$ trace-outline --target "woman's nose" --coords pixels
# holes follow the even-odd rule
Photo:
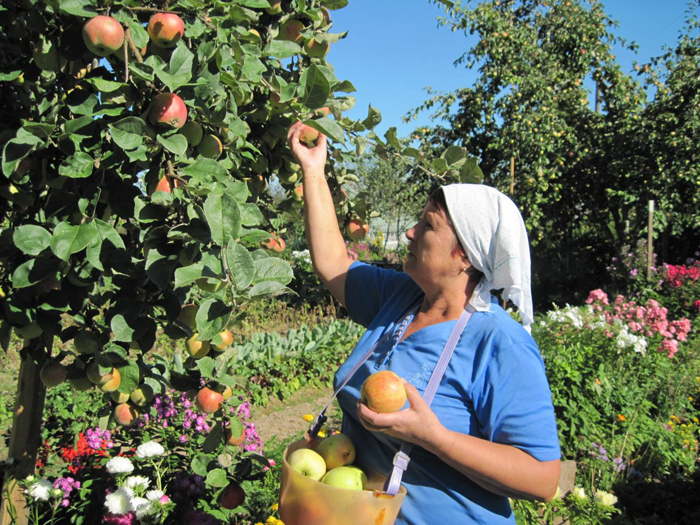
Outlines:
[[[415,224],[413,227],[409,228],[406,232],[406,236],[409,240],[413,240],[413,239],[415,236]]]

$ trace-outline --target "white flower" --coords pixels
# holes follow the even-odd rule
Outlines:
[[[136,491],[143,491],[147,489],[150,485],[150,481],[147,477],[141,476],[130,476],[125,479],[124,485]]]
[[[560,486],[558,485],[555,492],[553,499],[561,499],[563,494]]]
[[[131,499],[131,505],[132,509],[136,514],[137,519],[141,520],[152,512],[152,502],[144,498],[139,497],[135,497]]]
[[[119,456],[111,459],[107,462],[106,467],[107,471],[112,475],[121,474],[126,474],[131,473],[134,469],[132,462],[128,458]]]
[[[603,505],[612,507],[616,504],[618,500],[616,496],[612,494],[602,490],[597,490],[595,493],[593,498],[596,503]]]
[[[572,496],[581,499],[587,499],[587,496],[583,487],[577,486],[576,486],[572,489],[571,494]]]
[[[163,455],[165,451],[164,447],[158,443],[153,441],[149,441],[138,446],[136,450],[136,457],[143,459],[150,458]]]
[[[34,498],[34,501],[40,500],[45,501],[49,501],[50,493],[53,488],[52,484],[49,480],[43,479],[39,479],[33,483],[27,491],[28,494]]]
[[[146,498],[151,501],[159,501],[160,499],[164,494],[164,492],[159,490],[151,490],[146,493]]]
[[[126,487],[119,487],[116,491],[108,495],[105,500],[105,505],[109,511],[111,513],[116,515],[125,514],[133,510],[131,503],[131,499],[133,498],[133,491]]]

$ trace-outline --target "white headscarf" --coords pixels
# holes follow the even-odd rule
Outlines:
[[[530,332],[530,326],[533,321],[533,311],[530,280],[531,268],[529,242],[523,218],[514,202],[504,194],[494,188],[479,184],[451,184],[443,187],[449,215],[468,260],[485,275],[477,286],[469,302],[476,310],[489,311],[491,302],[490,289],[503,289],[503,298],[512,301],[518,308],[524,328]]]

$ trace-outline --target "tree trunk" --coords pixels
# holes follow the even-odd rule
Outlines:
[[[11,435],[9,445],[8,457],[15,461],[6,473],[6,477],[3,481],[2,504],[0,508],[0,525],[22,525],[27,523],[27,519],[22,490],[12,481],[21,480],[34,473],[37,455],[41,442],[41,432],[46,389],[40,378],[40,366],[35,361],[30,350],[40,350],[40,338],[36,338],[30,348],[24,348],[21,352],[21,362]],[[13,521],[10,506],[14,507],[17,519]]]

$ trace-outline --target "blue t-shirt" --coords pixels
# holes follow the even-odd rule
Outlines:
[[[552,402],[543,362],[536,344],[528,332],[499,306],[494,297],[490,312],[475,311],[461,336],[431,405],[442,424],[450,430],[518,447],[542,462],[561,458]],[[356,445],[357,461],[385,475],[391,472],[393,459],[402,442],[385,434],[366,430],[358,420],[356,404],[363,381],[377,370],[391,370],[412,383],[422,395],[456,320],[436,324],[417,330],[397,345],[398,326],[408,313],[422,303],[424,294],[409,275],[360,263],[353,263],[348,272],[346,284],[346,307],[352,319],[368,329],[335,378],[336,386],[368,349],[388,331],[395,334],[377,348],[337,396],[343,412],[342,432],[349,436]],[[411,460],[401,482],[408,490],[396,524],[480,523],[491,525],[515,522],[508,498],[487,491],[421,447],[414,446],[410,454]]]

